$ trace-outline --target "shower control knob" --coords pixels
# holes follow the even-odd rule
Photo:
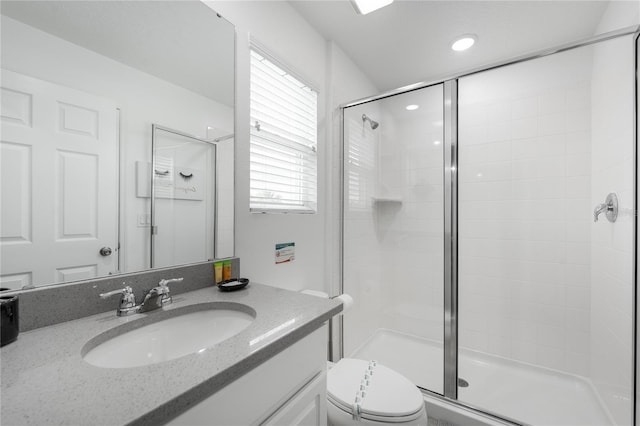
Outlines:
[[[109,247],[102,247],[99,252],[101,256],[110,256],[112,253],[112,249]]]
[[[618,199],[615,193],[609,193],[606,198],[605,203],[600,204],[595,207],[593,212],[594,222],[598,222],[599,215],[604,212],[608,221],[612,223],[616,222],[618,214]]]

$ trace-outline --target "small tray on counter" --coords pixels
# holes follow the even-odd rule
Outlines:
[[[220,291],[234,291],[239,290],[246,287],[249,283],[249,279],[245,278],[235,278],[233,279],[225,280],[218,283],[218,287]]]

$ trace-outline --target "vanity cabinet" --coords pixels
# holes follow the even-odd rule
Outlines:
[[[327,425],[326,392],[326,359],[327,331],[325,325],[244,374],[219,391],[206,398],[167,423],[172,426],[219,425]]]
[[[288,425],[293,426],[318,426],[327,424],[326,397],[326,372],[324,371],[298,392],[282,407],[271,416],[262,424],[270,426]]]

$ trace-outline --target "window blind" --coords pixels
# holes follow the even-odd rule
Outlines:
[[[348,163],[346,173],[347,177],[349,208],[352,210],[364,210],[371,207],[371,199],[373,192],[375,177],[374,171],[376,154],[375,149],[375,143],[373,131],[368,126],[364,126],[358,115],[358,119],[352,118],[347,121],[348,147]]]
[[[282,212],[315,213],[317,206],[317,93],[252,46],[251,53],[250,98],[250,210],[254,212]]]

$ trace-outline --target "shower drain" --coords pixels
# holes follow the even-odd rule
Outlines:
[[[458,387],[465,388],[469,386],[469,382],[461,378],[458,378]]]

